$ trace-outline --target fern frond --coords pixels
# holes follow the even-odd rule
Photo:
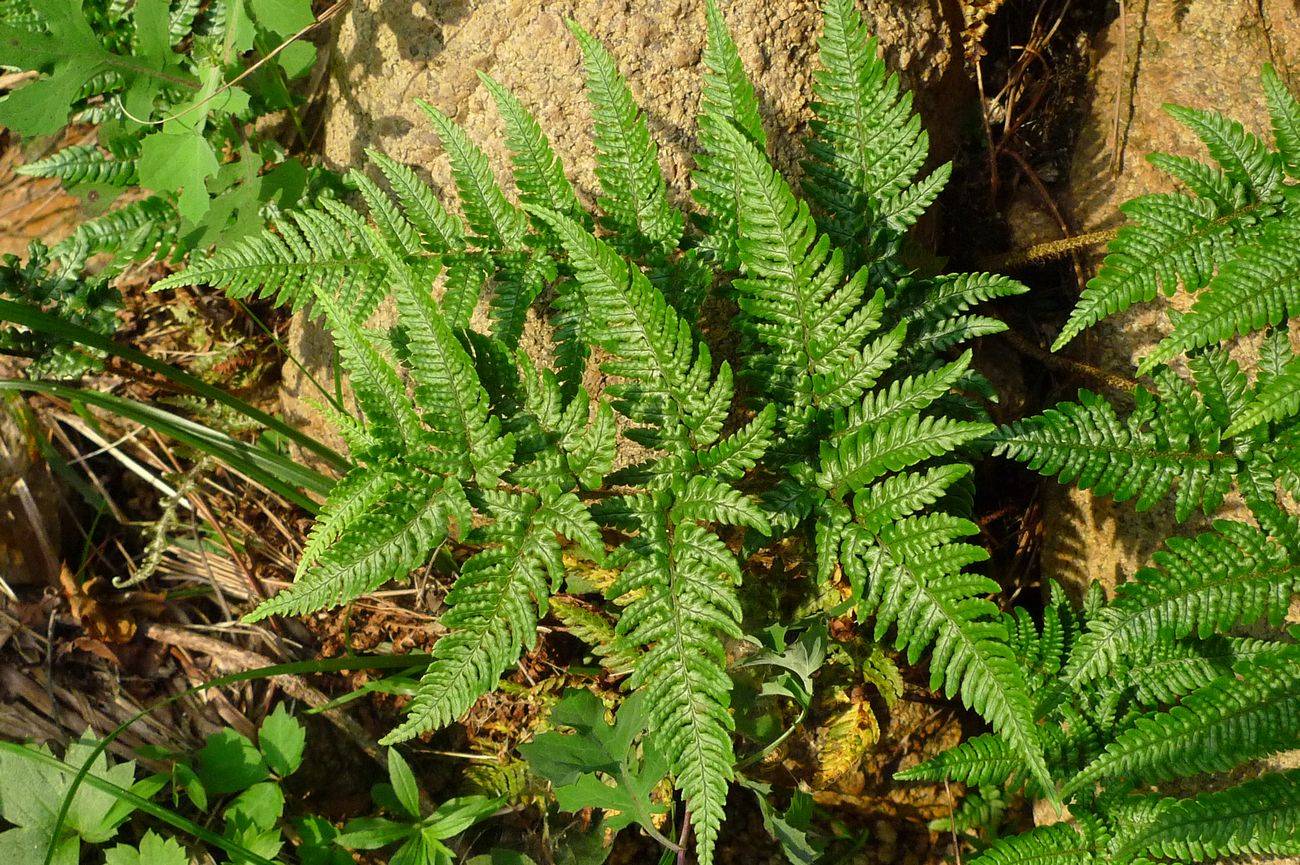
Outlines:
[[[418,416],[399,373],[388,360],[375,349],[359,325],[350,318],[328,294],[321,292],[315,301],[324,310],[339,352],[339,362],[348,373],[356,399],[376,438],[402,448],[423,438],[423,431]]]
[[[505,125],[505,140],[511,152],[514,177],[520,200],[526,207],[545,208],[580,222],[586,218],[586,212],[579,202],[573,185],[565,175],[562,165],[537,121],[514,94],[486,73],[479,72],[479,77],[494,99]]]
[[[80,251],[88,255],[110,251],[119,260],[142,260],[152,255],[162,259],[173,255],[179,242],[178,218],[174,207],[162,197],[151,196],[128,203],[124,206],[78,224],[73,234],[56,244],[52,249],[53,256],[63,261]]]
[[[867,336],[879,326],[883,295],[864,308],[865,271],[844,283],[844,255],[817,231],[806,203],[796,199],[785,180],[771,166],[764,155],[735,127],[721,126],[718,140],[731,156],[731,165],[739,184],[740,256],[746,276],[733,282],[745,330],[766,348],[754,372],[765,392],[791,400],[797,409],[817,404],[817,377],[837,377],[852,383],[872,359],[854,356]],[[846,405],[869,385],[863,384],[855,395],[851,390],[840,395]]]
[[[1235,436],[1266,423],[1273,423],[1291,418],[1300,412],[1300,355],[1291,358],[1280,372],[1271,378],[1253,394],[1249,401],[1241,409],[1225,432],[1225,436]]]
[[[886,388],[878,388],[866,394],[860,403],[850,407],[831,433],[832,439],[841,439],[860,433],[866,428],[879,425],[890,419],[922,412],[950,391],[967,374],[973,354],[968,349],[955,360],[924,373],[895,380]]]
[[[1270,115],[1275,144],[1285,170],[1292,177],[1300,177],[1300,103],[1288,90],[1271,64],[1265,64],[1261,76],[1264,91]]]
[[[686,428],[694,446],[704,447],[716,440],[731,404],[732,391],[729,365],[724,361],[714,377],[708,347],[695,341],[688,323],[681,319],[638,268],[627,264],[614,249],[571,220],[549,211],[536,211],[556,231],[578,276],[590,321],[590,339],[618,357],[601,365],[605,372],[629,380],[609,388],[616,409],[630,419],[653,427],[646,431],[648,439],[664,446]]]
[[[1132,689],[1135,701],[1143,706],[1169,705],[1202,688],[1229,672],[1239,663],[1247,663],[1279,653],[1285,645],[1277,642],[1242,638],[1216,637],[1203,640],[1160,641],[1133,656],[1117,684],[1121,690]]]
[[[1200,420],[1207,415],[1183,380],[1168,372],[1158,380],[1161,399],[1142,388],[1136,392],[1137,406],[1128,419],[1121,419],[1106,398],[1081,388],[1078,402],[1064,402],[1036,416],[1002,427],[992,436],[995,454],[1005,455],[1022,462],[1039,473],[1122,502],[1135,498],[1137,510],[1147,510],[1175,490],[1177,519],[1186,520],[1195,507],[1210,515],[1218,508],[1231,485],[1237,459],[1220,451],[1219,431]]]
[[[1214,200],[1173,193],[1142,196],[1120,205],[1128,222],[1108,246],[1106,256],[1097,275],[1090,279],[1067,323],[1052,344],[1052,351],[1058,351],[1086,328],[1137,303],[1153,300],[1158,293],[1173,294],[1180,286],[1191,292],[1207,284],[1219,263],[1225,260],[1235,247],[1241,232],[1253,223],[1258,208],[1252,202],[1226,212]]]
[[[951,486],[970,474],[970,465],[955,463],[932,467],[922,472],[904,472],[886,477],[857,491],[853,499],[853,511],[856,520],[871,532],[878,532],[887,525],[920,512],[943,497]]]
[[[713,477],[731,481],[737,480],[756,465],[758,461],[772,444],[772,434],[776,416],[775,406],[769,402],[748,424],[698,454],[697,460],[700,470]]]
[[[591,105],[596,153],[596,173],[601,185],[601,195],[598,202],[605,214],[609,226],[634,248],[640,245],[665,252],[675,247],[682,236],[685,217],[671,204],[658,159],[658,148],[650,136],[646,123],[612,57],[603,46],[575,22],[569,21],[569,27],[581,47],[586,70],[587,94]]]
[[[1225,771],[1250,760],[1265,757],[1294,745],[1300,738],[1300,653],[1289,660],[1282,658],[1245,666],[1238,675],[1229,673],[1192,694],[1170,710],[1142,718],[1107,745],[1106,750],[1069,781],[1062,793],[1067,796],[1102,779],[1125,779],[1151,784],[1205,772]]]
[[[983,717],[1022,760],[1032,778],[1046,791],[1053,790],[1037,735],[1025,677],[1009,647],[995,606],[979,596],[998,591],[997,584],[985,577],[964,572],[965,566],[988,558],[984,549],[956,541],[978,531],[971,522],[941,514],[908,517],[871,535],[854,524],[845,529],[841,563],[861,598],[859,616],[875,615],[875,640],[894,628],[896,648],[906,649],[909,663],[916,663],[925,649],[930,648],[931,687],[959,698]]]
[[[538,615],[563,572],[558,534],[589,546],[595,540],[594,554],[600,555],[599,534],[586,510],[573,494],[544,490],[540,496],[486,490],[483,495],[497,523],[484,530],[486,539],[499,544],[468,558],[445,600],[448,608],[439,621],[449,631],[433,645],[433,659],[407,709],[408,719],[383,738],[383,745],[403,741],[426,731],[441,728],[462,716],[481,695],[491,690],[507,668],[517,660],[523,648],[534,645]]]
[[[648,646],[631,678],[630,687],[647,695],[650,735],[668,761],[691,814],[700,862],[709,863],[723,817],[729,783],[735,771],[730,732],[735,724],[727,710],[731,681],[726,672],[726,656],[719,634],[739,639],[740,608],[735,589],[741,579],[739,565],[721,540],[693,522],[669,528],[658,513],[641,510],[642,535],[626,547],[626,564],[620,577],[607,593],[611,598],[632,597],[619,621],[618,632],[637,645]]]
[[[1088,620],[1087,630],[1076,643],[1065,668],[1065,677],[1075,688],[1109,674],[1126,652],[1161,639],[1178,639],[1194,633],[1202,637],[1266,616],[1275,627],[1282,622],[1293,594],[1300,589],[1300,565],[1293,564],[1283,548],[1249,525],[1223,520],[1215,521],[1215,531],[1203,533],[1193,539],[1173,537],[1153,557],[1154,566],[1140,569],[1131,581],[1120,585],[1114,601]]]
[[[1217,112],[1172,105],[1167,105],[1165,111],[1193,131],[1202,141],[1211,155],[1222,168],[1229,178],[1249,189],[1256,201],[1269,201],[1279,193],[1283,180],[1281,162],[1277,154],[1271,151],[1252,133],[1246,132],[1242,124]]]
[[[825,229],[835,244],[849,250],[859,247],[883,209],[907,210],[893,201],[910,186],[928,156],[929,139],[912,107],[911,94],[901,90],[897,77],[889,73],[879,54],[877,42],[871,36],[853,0],[826,0],[823,4],[823,31],[818,43],[819,68],[814,74],[814,136],[808,144],[806,192],[826,215]]]
[[[58,178],[67,188],[79,184],[102,184],[119,188],[137,184],[136,160],[118,160],[108,155],[93,145],[70,145],[45,158],[17,166],[14,170],[15,174],[44,178]]]
[[[1180,319],[1173,330],[1139,366],[1139,374],[1182,353],[1228,340],[1300,315],[1300,219],[1270,220],[1255,242],[1242,246],[1198,296],[1191,310]]]
[[[1116,833],[1111,845],[1112,853],[1120,862],[1144,854],[1149,858],[1174,860],[1180,862],[1198,862],[1239,855],[1258,856],[1300,856],[1300,836],[1295,830],[1300,824],[1300,769],[1286,772],[1267,774],[1222,791],[1201,794],[1187,799],[1163,801],[1150,818]]]
[[[317,515],[307,540],[299,557],[295,578],[300,578],[339,537],[347,529],[375,507],[377,503],[393,492],[401,479],[400,474],[386,467],[359,467],[353,469],[335,484]]]
[[[452,519],[469,521],[462,515],[468,508],[463,493],[455,482],[430,475],[415,475],[411,484],[394,487],[361,517],[343,528],[333,543],[320,552],[315,563],[294,580],[292,585],[261,604],[244,618],[251,623],[275,615],[299,615],[344,604],[379,587],[390,580],[403,577],[425,560],[447,536]]]
[[[1034,828],[1020,834],[999,839],[987,850],[971,861],[971,865],[1091,865],[1095,860],[1095,843],[1089,840],[1079,829],[1067,823],[1059,823]]]
[[[445,114],[426,102],[416,99],[417,103],[430,119],[451,163],[453,178],[465,217],[474,233],[492,249],[514,250],[520,247],[527,228],[527,219],[523,212],[508,200],[494,177],[485,153],[469,139],[464,130]]]
[[[738,212],[740,192],[737,175],[732,171],[731,158],[726,141],[721,139],[722,129],[733,124],[762,151],[767,144],[758,109],[758,101],[752,84],[746,75],[737,49],[716,0],[706,2],[707,40],[703,55],[704,71],[698,120],[696,168],[692,174],[694,199],[709,213],[707,246],[712,250],[721,268],[730,270],[739,266],[737,247],[739,232]]]

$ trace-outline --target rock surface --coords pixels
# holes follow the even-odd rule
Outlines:
[[[1146,161],[1146,153],[1160,151],[1205,158],[1205,151],[1193,134],[1160,109],[1170,103],[1219,110],[1270,140],[1268,118],[1257,74],[1264,63],[1271,62],[1294,90],[1300,88],[1300,9],[1294,0],[1146,0],[1127,3],[1126,21],[1113,21],[1097,38],[1091,97],[1076,145],[1065,204],[1077,231],[1085,232],[1119,225],[1118,205],[1139,194],[1172,189],[1170,180]],[[1078,593],[1094,578],[1110,589],[1137,569],[1176,527],[1171,507],[1136,514],[1130,503],[1119,503],[1049,484],[1043,570]],[[1139,305],[1088,330],[1067,351],[1097,366],[1130,375],[1135,361],[1169,331],[1162,302]],[[1246,344],[1238,351],[1238,360],[1249,368],[1254,362],[1254,345]],[[1181,292],[1169,301],[1178,309],[1190,306],[1191,296]]]
[[[591,202],[596,187],[588,112],[579,52],[564,20],[575,20],[611,49],[647,117],[670,189],[682,203],[687,199],[705,32],[703,0],[478,0],[411,4],[357,0],[343,22],[332,62],[330,103],[326,108],[324,154],[330,165],[343,168],[363,165],[365,148],[376,148],[427,173],[433,185],[452,194],[451,172],[438,140],[414,99],[421,98],[451,115],[484,148],[503,179],[507,159],[495,107],[476,76],[485,71],[509,88],[535,113],[581,193]],[[807,125],[820,16],[818,0],[731,0],[721,5],[760,98],[776,161],[783,170],[795,171],[802,152],[797,142]],[[914,92],[938,159],[952,154],[960,118],[974,103],[958,40],[962,24],[957,0],[868,0],[860,4],[883,47],[887,60]],[[291,335],[291,351],[320,382],[331,381],[329,338],[310,322],[298,320]],[[285,367],[284,409],[290,418],[325,436],[313,410],[303,401],[315,388],[292,362]],[[543,350],[547,339],[532,322],[524,341]]]

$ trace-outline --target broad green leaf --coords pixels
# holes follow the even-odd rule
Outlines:
[[[295,772],[301,763],[305,747],[306,735],[305,729],[296,719],[291,716],[282,703],[276,710],[264,719],[258,734],[258,744],[268,767],[278,776],[285,777]]]

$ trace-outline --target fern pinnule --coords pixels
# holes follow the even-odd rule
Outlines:
[[[397,302],[399,318],[407,332],[410,371],[415,383],[415,398],[431,431],[428,437],[435,446],[449,455],[464,455],[473,478],[483,485],[488,485],[505,471],[514,456],[514,436],[501,431],[500,420],[490,413],[488,395],[479,380],[471,360],[452,332],[428,289],[402,281],[397,284]]]
[[[372,148],[366,150],[367,157],[384,175],[404,217],[409,220],[419,234],[424,249],[431,253],[442,254],[461,251],[465,245],[464,226],[460,218],[448,212],[432,189],[420,179],[413,169]]]

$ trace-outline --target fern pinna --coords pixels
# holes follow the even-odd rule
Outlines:
[[[997,841],[976,861],[984,865],[1044,861],[1193,862],[1300,854],[1300,771],[1278,771],[1188,796],[1186,780],[1225,773],[1300,745],[1300,627],[1279,630],[1300,589],[1300,520],[1296,515],[1300,364],[1288,338],[1288,319],[1300,309],[1300,198],[1300,105],[1266,68],[1264,83],[1277,148],[1273,150],[1233,122],[1209,112],[1172,108],[1205,142],[1215,165],[1157,156],[1193,193],[1146,196],[1125,207],[1134,222],[1121,231],[1057,343],[1070,339],[1079,329],[1138,300],[1152,300],[1157,287],[1198,291],[1193,305],[1138,368],[1152,383],[1138,388],[1127,412],[1095,392],[999,430],[992,437],[999,450],[1048,475],[1144,509],[1172,498],[1179,523],[1198,510],[1216,516],[1230,493],[1237,496],[1252,519],[1218,519],[1195,537],[1173,537],[1104,604],[1096,585],[1081,613],[1057,596],[1038,627],[1023,613],[1012,630],[1019,654],[1032,661],[1048,765],[1076,824],[1042,827]],[[1041,792],[1002,740],[980,736],[901,776]],[[1233,339],[1264,328],[1253,381],[1230,354]],[[1247,638],[1238,629],[1262,623],[1268,636]]]
[[[968,450],[992,431],[972,398],[988,387],[954,346],[1002,326],[971,309],[982,301],[1024,291],[1012,280],[978,273],[936,277],[910,272],[897,258],[902,236],[942,187],[946,166],[918,180],[929,146],[906,96],[886,69],[851,0],[827,0],[805,204],[768,162],[756,98],[719,10],[710,2],[694,196],[702,209],[688,220],[669,195],[646,124],[611,56],[576,24],[595,124],[599,217],[588,214],[537,123],[504,87],[483,76],[503,118],[516,189],[512,196],[496,185],[485,154],[444,114],[425,106],[451,162],[461,215],[453,215],[410,168],[371,152],[388,191],[360,171],[351,176],[370,217],[335,199],[287,216],[256,238],[219,250],[161,285],[214,284],[239,297],[257,294],[323,315],[336,339],[360,417],[328,405],[356,460],[324,505],[293,584],[250,615],[297,614],[341,604],[421,565],[442,548],[459,564],[432,662],[390,743],[441,727],[464,715],[529,645],[573,554],[603,563],[618,574],[604,594],[615,606],[619,665],[650,705],[647,744],[664,757],[688,808],[701,861],[710,862],[735,768],[726,641],[743,637],[738,591],[749,554],[780,539],[806,545],[810,574],[851,587],[851,609],[916,662],[929,651],[933,684],[978,710],[1039,783],[1049,783],[1028,689],[990,595],[998,585],[964,569],[986,555],[970,543]],[[711,289],[720,304],[735,303],[743,342],[738,372],[702,339],[701,302]],[[556,348],[550,368],[538,369],[518,345],[532,308],[550,328]],[[395,298],[399,322],[386,334],[371,333],[365,324],[387,293]],[[580,385],[593,354],[609,383],[596,398]],[[642,446],[645,460],[615,468],[618,436]],[[486,306],[488,334],[472,326]]]

